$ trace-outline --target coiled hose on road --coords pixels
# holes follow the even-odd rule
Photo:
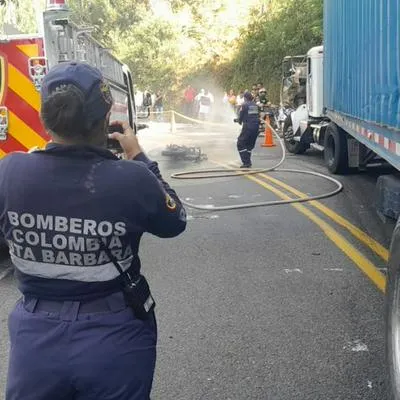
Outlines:
[[[318,195],[287,200],[282,200],[258,202],[239,204],[226,206],[198,205],[183,201],[184,205],[190,208],[206,211],[224,211],[258,207],[262,207],[307,202],[315,200],[319,200],[334,196],[342,191],[343,187],[342,183],[334,178],[324,174],[316,172],[304,170],[279,168],[286,160],[286,150],[283,141],[275,130],[270,126],[272,131],[280,145],[282,152],[282,156],[280,160],[275,166],[267,168],[241,169],[243,168],[221,169],[223,168],[194,170],[172,174],[170,178],[177,179],[209,179],[227,177],[236,177],[240,176],[253,175],[270,172],[285,172],[303,174],[315,176],[326,180],[335,184],[337,188],[329,192]]]

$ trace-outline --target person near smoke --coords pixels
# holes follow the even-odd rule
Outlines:
[[[193,116],[194,107],[194,103],[196,95],[196,90],[190,85],[188,85],[186,89],[185,88],[183,103],[183,111],[185,115],[189,116]]]
[[[162,122],[163,120],[163,96],[161,92],[159,91],[158,90],[155,96],[154,107],[154,111],[157,113],[156,116],[158,122]]]
[[[253,84],[252,87],[251,93],[253,97],[253,99],[256,99],[258,95],[258,91],[257,84]]]
[[[198,117],[200,120],[204,120],[208,119],[209,116],[211,111],[211,107],[214,102],[214,98],[212,94],[207,90],[201,89],[200,93],[196,96],[196,101],[198,102],[199,106],[198,113]]]
[[[152,95],[150,91],[149,90],[145,90],[143,94],[143,100],[142,105],[144,110],[145,110],[149,109],[152,105],[153,104]]]
[[[235,109],[236,103],[236,96],[233,89],[231,89],[228,96],[228,102],[232,108],[233,109]]]
[[[235,121],[242,125],[242,129],[237,141],[237,147],[242,163],[241,168],[252,168],[251,154],[257,140],[259,129],[259,112],[257,104],[253,100],[253,95],[247,91],[244,94],[244,102],[239,111],[239,118],[235,119]]]
[[[244,102],[244,91],[242,90],[240,90],[236,98],[236,109],[238,112],[240,108]]]

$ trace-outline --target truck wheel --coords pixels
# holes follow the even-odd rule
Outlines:
[[[289,115],[286,119],[284,124],[283,131],[283,135],[285,146],[288,152],[292,153],[293,154],[302,154],[307,150],[307,146],[303,143],[294,140],[293,138],[294,134],[293,129],[291,116]]]
[[[345,131],[340,128],[334,123],[330,123],[327,127],[325,132],[324,145],[324,156],[325,162],[329,171],[334,174],[346,173],[349,168],[348,161],[348,157],[347,140]]]
[[[389,381],[387,386],[390,400],[400,400],[400,225],[398,221],[392,237],[390,256],[388,264],[388,271],[386,289],[385,309],[386,339],[385,348],[386,356],[387,376]]]

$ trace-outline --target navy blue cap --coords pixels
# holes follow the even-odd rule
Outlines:
[[[87,129],[91,129],[95,123],[105,117],[111,108],[113,101],[112,95],[109,86],[105,81],[101,73],[97,68],[93,67],[86,63],[74,61],[63,62],[53,67],[45,76],[42,83],[41,92],[41,99],[43,103],[54,91],[61,89],[63,85],[72,84],[82,91],[84,98],[84,113],[85,119],[84,124]]]
[[[249,101],[253,100],[253,94],[252,96],[251,92],[247,91],[245,91],[244,96],[245,99]]]

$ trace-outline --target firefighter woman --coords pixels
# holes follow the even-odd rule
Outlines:
[[[145,231],[163,238],[177,236],[186,229],[185,211],[177,195],[161,177],[157,164],[146,157],[129,125],[122,122],[122,133],[113,133],[112,138],[119,141],[125,153],[125,160],[120,160],[105,148],[112,101],[110,89],[97,69],[83,63],[64,62],[51,69],[44,79],[41,91],[41,118],[52,139],[45,150],[28,153],[16,152],[0,161],[0,227],[10,246],[10,253],[22,297],[9,316],[10,354],[6,400],[149,400],[155,366],[157,333],[154,312],[154,301],[141,269],[138,251],[141,236]]]
[[[257,139],[259,131],[259,112],[258,107],[253,100],[253,95],[247,91],[244,94],[244,102],[239,111],[239,117],[236,121],[243,126],[237,141],[237,147],[242,163],[241,168],[252,168],[251,154]]]

